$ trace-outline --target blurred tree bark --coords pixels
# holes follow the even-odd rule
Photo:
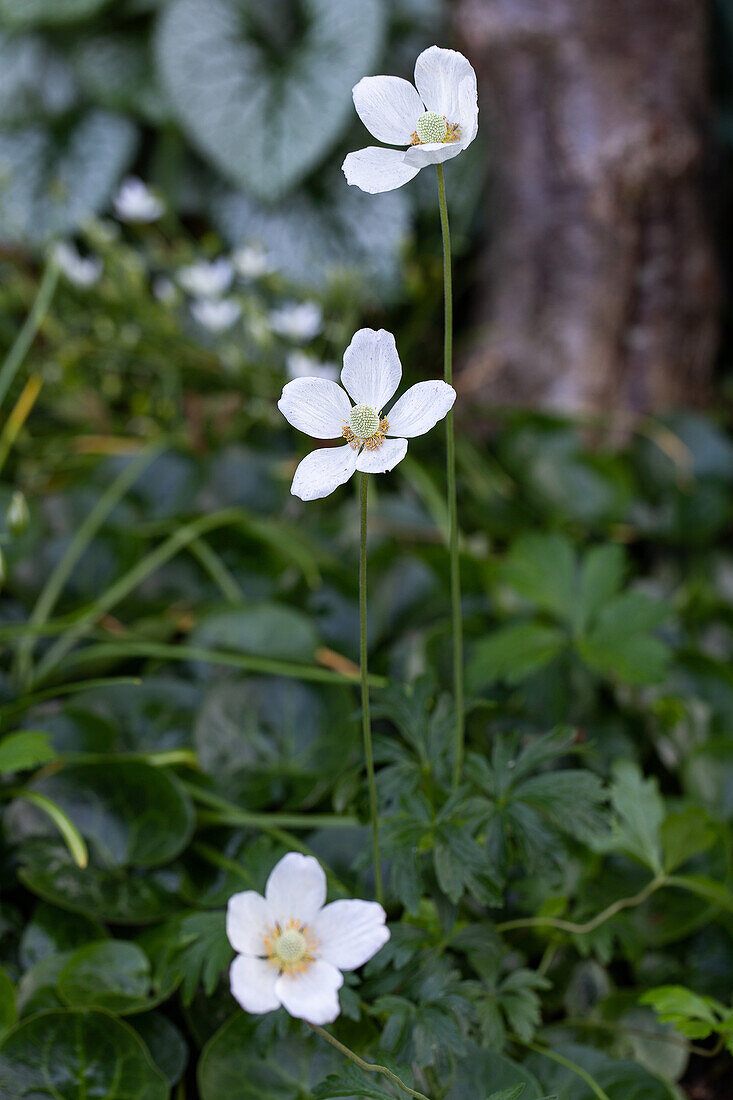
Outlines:
[[[566,410],[626,410],[631,414],[705,402],[718,340],[718,278],[703,189],[703,165],[708,117],[708,29],[704,0],[460,0],[454,10],[460,39],[478,71],[484,134],[488,131],[495,182],[491,213],[491,244],[482,263],[474,341],[463,361],[462,388],[494,403],[527,403]]]

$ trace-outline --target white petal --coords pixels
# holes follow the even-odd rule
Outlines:
[[[356,332],[344,354],[341,382],[356,404],[369,404],[379,412],[394,394],[401,379],[402,369],[393,334],[383,329],[377,330],[364,328]]]
[[[283,974],[276,979],[275,990],[281,1003],[291,1015],[315,1024],[323,1025],[334,1021],[341,1011],[337,992],[344,982],[340,972],[328,962],[319,959],[310,964],[306,970],[299,974]]]
[[[318,915],[312,929],[320,941],[319,957],[343,970],[353,970],[361,966],[380,950],[390,937],[390,931],[385,927],[386,913],[379,903],[357,900],[340,900],[327,905]]]
[[[358,454],[350,445],[340,447],[319,449],[310,453],[301,461],[296,470],[291,487],[291,493],[304,501],[319,499],[328,495],[350,478],[355,471]]]
[[[357,186],[362,190],[371,194],[381,193],[398,188],[413,179],[420,169],[405,162],[403,150],[376,147],[369,147],[348,154],[343,163],[342,168],[348,184]]]
[[[456,398],[456,393],[452,386],[440,380],[431,380],[418,383],[407,390],[388,413],[389,429],[389,436],[402,436],[410,438],[424,434],[446,415],[453,405]]]
[[[352,91],[355,107],[362,121],[371,134],[379,140],[391,145],[408,145],[419,117],[423,114],[425,109],[416,89],[406,80],[392,76],[363,77]]]
[[[347,395],[342,388],[332,381],[317,377],[296,378],[284,386],[278,407],[290,424],[311,437],[321,439],[333,439],[341,436],[344,421],[348,422],[351,406]]]
[[[405,456],[408,444],[406,439],[393,439],[387,438],[377,450],[363,449],[357,458],[356,469],[365,473],[384,473],[393,469]]]
[[[426,143],[410,147],[404,152],[405,163],[419,170],[428,165],[442,163],[455,157],[461,153],[465,147],[465,143],[461,142]]]
[[[242,1008],[251,1013],[261,1014],[273,1011],[280,1007],[280,1001],[275,990],[278,973],[277,969],[266,960],[238,955],[230,967],[230,986],[232,994]]]
[[[279,861],[271,872],[266,885],[265,896],[275,919],[282,923],[294,918],[308,924],[312,922],[319,910],[323,907],[326,896],[326,876],[318,861],[313,857],[296,852],[289,852]]]
[[[465,148],[473,141],[476,136],[478,128],[478,108],[476,78],[472,70],[471,74],[464,77],[459,89],[459,115],[457,120],[461,128],[461,142]]]
[[[261,956],[263,952],[263,943],[268,927],[274,923],[267,901],[259,894],[254,891],[245,891],[232,896],[227,904],[226,925],[226,933],[231,945],[237,953],[250,956]]]
[[[417,59],[415,67],[415,83],[426,108],[446,117],[449,123],[458,123],[463,127],[472,124],[471,119],[463,116],[472,88],[474,109],[477,115],[476,74],[467,58],[457,51],[432,46],[421,53]],[[468,82],[466,92],[463,88],[464,80]]]

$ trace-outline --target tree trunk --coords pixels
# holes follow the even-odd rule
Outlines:
[[[479,74],[483,126],[497,179],[491,209],[491,241],[482,265],[473,345],[468,348],[461,377],[462,389],[494,403],[531,404],[568,411],[620,409],[633,414],[704,402],[716,352],[718,332],[718,279],[703,193],[703,162],[708,115],[706,3],[698,0],[459,0],[456,13],[459,35]]]

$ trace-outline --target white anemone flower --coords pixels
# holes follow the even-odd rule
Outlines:
[[[221,257],[215,261],[209,262],[203,260],[183,268],[178,273],[178,282],[186,292],[197,298],[218,298],[228,290],[233,280],[233,269],[227,258]]]
[[[319,334],[322,328],[323,319],[322,310],[317,303],[310,301],[301,303],[291,302],[271,311],[269,315],[269,323],[271,328],[276,334],[295,341],[309,341]]]
[[[150,223],[159,219],[165,211],[165,204],[142,180],[134,176],[129,176],[122,182],[114,201],[115,212],[119,220],[130,223]]]
[[[315,858],[291,851],[278,862],[267,880],[264,897],[252,890],[236,894],[228,902],[226,924],[227,936],[237,955],[229,971],[232,996],[248,1013],[263,1014],[284,1007],[290,1015],[320,1025],[333,1022],[341,1011],[337,992],[343,983],[342,970],[352,971],[367,962],[390,938],[384,910],[378,903],[359,900],[339,900],[326,905],[326,875]]]
[[[88,288],[97,283],[102,274],[103,268],[102,261],[97,257],[82,257],[74,245],[67,241],[61,241],[54,247],[53,258],[58,267],[67,279],[74,285],[80,288]]]
[[[340,372],[337,364],[332,362],[322,362],[299,350],[293,350],[286,356],[286,368],[289,379],[312,377],[326,378],[336,381]]]
[[[193,301],[191,305],[191,312],[195,320],[210,331],[216,333],[221,333],[231,328],[239,318],[241,314],[241,308],[238,302],[232,299],[204,299]]]
[[[259,244],[253,243],[244,245],[237,249],[232,256],[233,266],[242,279],[257,279],[272,273],[277,269],[268,252]]]
[[[383,75],[363,78],[353,89],[354,104],[363,123],[373,136],[388,145],[407,146],[406,150],[370,147],[348,154],[342,167],[348,183],[372,194],[391,190],[411,181],[423,167],[453,158],[469,146],[476,136],[478,127],[478,110],[476,74],[469,61],[459,52],[433,46],[420,53],[415,66],[415,87],[403,78]]]
[[[393,335],[385,330],[360,329],[354,336],[344,354],[341,382],[344,388],[327,379],[314,377],[298,378],[285,384],[278,407],[292,426],[316,439],[344,438],[345,446],[314,450],[301,461],[294,475],[290,493],[305,501],[325,497],[350,478],[356,470],[366,473],[384,473],[394,468],[405,456],[409,438],[423,435],[448,413],[456,398],[455,389],[440,379],[416,383],[402,395],[386,414],[383,410],[395,393],[401,379],[402,370]]]

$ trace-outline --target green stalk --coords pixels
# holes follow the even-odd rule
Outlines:
[[[457,788],[461,778],[464,754],[464,695],[463,672],[463,639],[456,478],[455,442],[453,410],[446,415],[447,487],[449,522],[450,585],[451,593],[454,696],[455,713],[453,787]],[[451,386],[453,377],[452,362],[453,321],[451,246],[443,164],[438,163],[437,167],[439,202],[443,247],[444,293],[445,308],[444,321],[444,380]]]
[[[407,1094],[419,1100],[430,1100],[425,1095],[411,1088],[387,1068],[379,1064],[369,1063],[364,1060],[320,1026],[311,1023],[308,1025],[342,1054],[353,1062],[365,1072],[381,1074]]]
[[[25,321],[0,370],[0,403],[1,405],[40,328],[51,304],[56,288],[59,276],[59,269],[52,256],[48,261],[41,280],[36,297]]]
[[[33,627],[45,625],[76,565],[101,527],[137,479],[161,452],[161,444],[152,444],[144,448],[137,457],[127,464],[102,494],[84,520],[77,529],[64,554],[49,575],[31,613],[28,625]],[[16,656],[16,673],[21,684],[27,684],[31,673],[34,642],[34,635],[30,633],[20,640]]]
[[[370,716],[367,638],[367,518],[368,474],[361,473],[361,492],[360,557],[359,580],[360,628],[360,668],[364,750],[369,790],[375,884],[377,901],[381,904],[383,897],[380,862],[378,830],[378,807],[374,767]]]

